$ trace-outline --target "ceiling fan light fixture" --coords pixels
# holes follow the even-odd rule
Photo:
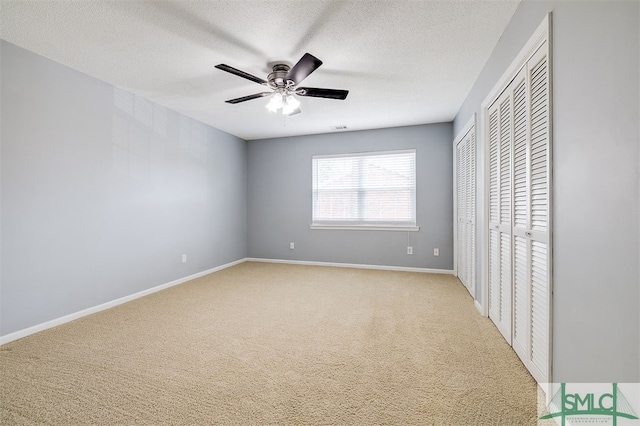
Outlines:
[[[300,105],[300,101],[295,98],[292,94],[285,91],[276,91],[271,97],[269,101],[265,107],[271,112],[277,113],[279,111],[284,115],[290,115],[298,109]]]
[[[285,98],[284,105],[283,103],[282,110],[282,114],[285,115],[291,115],[295,110],[299,108],[300,104],[300,103],[294,96],[289,94]]]
[[[283,107],[283,95],[278,92],[274,92],[266,106],[267,109],[271,112],[276,112]]]

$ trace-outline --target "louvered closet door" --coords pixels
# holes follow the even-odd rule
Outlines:
[[[475,206],[476,202],[476,149],[475,126],[473,126],[469,132],[467,142],[467,159],[468,159],[466,171],[467,180],[466,203],[466,217],[467,221],[466,234],[466,267],[467,287],[474,298],[476,293],[476,274],[475,261],[476,257],[475,252],[475,216],[476,210]]]
[[[528,235],[528,231],[530,227],[529,182],[529,114],[529,105],[527,97],[526,70],[523,68],[516,77],[510,87],[513,88],[514,111],[513,186],[514,219],[513,224],[513,271],[514,291],[513,340],[512,345],[517,354],[523,359],[527,358],[530,336],[530,294],[531,290],[530,281],[530,267],[531,247]]]
[[[511,190],[512,128],[513,112],[511,92],[507,89],[490,108],[489,113],[490,154],[489,156],[490,186],[489,263],[489,315],[507,341],[511,344],[512,322],[512,312],[511,225],[512,209]]]
[[[462,246],[464,237],[463,233],[462,224],[463,213],[462,212],[462,203],[464,187],[464,180],[462,174],[462,146],[459,144],[456,145],[456,206],[457,210],[456,225],[456,234],[457,238],[456,243],[456,257],[458,278],[463,282],[464,282],[463,278],[464,272],[460,266],[464,261],[463,257],[464,253]]]
[[[458,277],[466,287],[467,278],[466,275],[467,270],[465,266],[467,261],[466,256],[466,228],[465,223],[466,211],[465,213],[466,205],[467,179],[466,174],[466,150],[463,141],[456,145],[457,163],[457,174],[458,178],[457,187],[458,192],[457,196],[458,220],[457,224],[458,228],[458,238],[457,245],[458,257],[457,261],[458,265]]]
[[[549,343],[550,324],[549,320],[551,299],[550,290],[550,213],[550,76],[548,62],[547,47],[545,42],[527,63],[527,80],[530,85],[529,103],[530,109],[529,182],[529,227],[525,234],[530,243],[530,268],[529,272],[530,286],[529,294],[530,298],[530,335],[527,350],[528,357],[525,361],[533,375],[540,383],[548,380],[550,350]]]
[[[513,348],[539,383],[547,382],[549,366],[549,313],[550,301],[549,282],[549,224],[550,164],[549,159],[550,107],[548,62],[545,43],[531,58],[512,83],[514,103],[514,159],[513,186],[514,198],[513,247],[514,251],[513,272],[514,285]]]
[[[496,101],[488,108],[489,130],[489,314],[538,383],[545,383],[549,380],[550,338],[550,221],[550,79],[546,41],[527,62]]]
[[[472,296],[475,296],[475,182],[475,127],[473,126],[456,145],[456,157],[457,209],[457,265],[458,277],[468,290]]]
[[[462,211],[461,226],[462,236],[461,249],[462,261],[461,265],[462,277],[462,281],[466,288],[469,289],[468,264],[469,261],[468,256],[468,243],[467,238],[468,234],[467,217],[467,213],[468,185],[469,181],[468,170],[469,157],[468,146],[466,136],[461,143],[462,155],[462,166],[463,188],[461,201]]]
[[[499,114],[497,102],[488,109],[489,124],[488,128],[489,140],[489,164],[488,168],[489,178],[489,212],[488,247],[489,252],[488,263],[489,316],[496,324],[500,322],[500,271],[499,248],[499,157],[500,152],[499,143]]]

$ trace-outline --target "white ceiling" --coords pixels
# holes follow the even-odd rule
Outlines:
[[[0,1],[0,35],[3,39],[119,87],[135,92],[151,100],[247,140],[272,137],[331,132],[333,126],[347,125],[348,130],[357,130],[452,121],[516,8],[519,0],[432,1],[428,0],[292,0],[124,1]],[[295,63],[307,51],[325,63],[301,84],[305,86],[350,90],[346,101],[301,97],[303,114],[287,117],[267,112],[265,98],[232,105],[223,101],[264,91],[260,85],[214,68],[215,64],[224,63],[265,79],[273,62]]]

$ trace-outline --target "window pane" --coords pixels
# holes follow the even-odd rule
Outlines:
[[[357,199],[358,195],[357,192],[351,191],[323,191],[318,193],[317,210],[317,216],[327,219],[336,220],[358,220]]]
[[[409,151],[394,151],[333,156],[314,156],[312,161],[313,171],[313,224],[373,225],[392,225],[415,226],[415,150]]]

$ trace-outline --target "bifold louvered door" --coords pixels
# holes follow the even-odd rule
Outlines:
[[[466,193],[467,177],[465,171],[465,145],[461,142],[456,145],[456,176],[457,206],[457,249],[456,253],[457,271],[457,275],[461,282],[468,288],[466,284],[466,268],[465,266],[467,261],[466,256],[466,223],[465,219],[466,215]]]
[[[489,191],[489,265],[489,315],[507,341],[511,344],[512,308],[511,249],[511,213],[512,209],[511,196],[512,122],[512,97],[510,91],[506,90],[489,109]]]
[[[458,277],[475,299],[475,206],[476,202],[475,193],[476,169],[475,165],[476,159],[475,126],[472,126],[456,144],[456,163],[457,237],[457,271]]]
[[[475,126],[469,132],[466,144],[467,148],[466,177],[467,175],[466,209],[465,208],[467,222],[465,239],[466,243],[465,249],[466,257],[466,277],[467,281],[465,283],[471,295],[475,298],[476,288],[476,240],[475,236],[476,230],[475,222],[476,218],[476,149]]]
[[[529,120],[527,96],[526,73],[523,68],[513,82],[514,114],[513,126],[514,130],[514,144],[513,148],[514,158],[514,183],[513,187],[514,197],[513,249],[514,253],[513,270],[514,293],[513,298],[514,305],[513,326],[513,340],[512,345],[521,358],[527,353],[525,349],[529,334],[530,310],[530,293],[528,284],[530,273],[530,244],[527,233],[529,228],[530,206],[530,194],[528,188],[529,172],[528,155],[530,134],[528,124]]]
[[[489,315],[537,381],[543,383],[549,380],[551,279],[550,272],[550,179],[551,173],[550,152],[550,77],[547,42],[545,41],[527,61],[507,87],[487,109],[488,128],[489,242]]]
[[[523,195],[516,202],[516,214],[518,219],[514,225],[514,248],[522,259],[517,261],[521,265],[514,270],[516,292],[522,293],[522,300],[515,301],[522,306],[515,311],[523,314],[514,318],[514,324],[522,330],[514,335],[514,348],[534,377],[540,382],[548,381],[549,360],[550,318],[550,184],[550,77],[546,42],[529,60],[526,67],[524,98],[523,126],[529,134],[522,137],[524,150],[517,155],[526,157],[519,162],[524,178],[518,189]]]

